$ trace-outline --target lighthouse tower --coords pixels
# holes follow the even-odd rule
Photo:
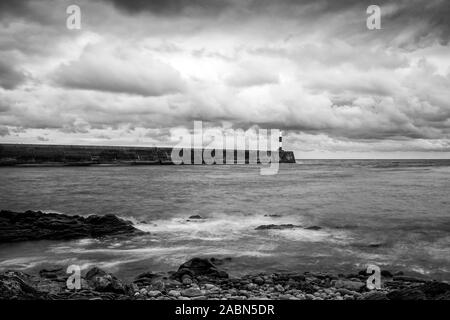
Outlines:
[[[282,133],[280,130],[279,141],[279,151],[282,151]]]

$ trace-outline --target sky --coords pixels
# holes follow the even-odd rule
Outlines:
[[[159,1],[81,0],[60,1],[48,0],[1,0],[0,5],[0,143],[24,143],[151,146],[173,146],[192,131],[194,121],[202,121],[204,128],[226,133],[235,130],[279,129],[283,131],[285,149],[293,150],[298,158],[450,158],[450,6],[446,0],[401,0],[397,1],[325,0],[164,0]],[[368,30],[366,9],[371,3],[381,7],[381,30]],[[68,29],[66,7],[75,4],[81,8],[81,29]]]

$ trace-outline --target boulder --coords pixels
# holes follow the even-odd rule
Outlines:
[[[187,297],[195,297],[202,296],[203,294],[203,293],[200,289],[196,288],[189,288],[182,291],[181,290],[181,295]]]
[[[121,281],[117,279],[114,275],[107,273],[103,270],[96,267],[92,267],[87,273],[85,277],[89,284],[95,291],[102,292],[109,292],[121,294],[126,294],[126,288]]]
[[[180,266],[178,270],[173,276],[174,277],[180,279],[186,274],[192,277],[203,276],[218,278],[228,278],[228,274],[224,271],[219,269],[210,259],[204,258],[200,258],[196,257],[184,263]]]

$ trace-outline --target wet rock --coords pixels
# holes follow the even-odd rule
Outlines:
[[[334,280],[333,279],[332,284],[335,288],[342,288],[354,291],[359,291],[365,287],[365,283],[361,282],[361,281],[341,280]]]
[[[306,227],[303,229],[310,230],[315,230],[313,231],[321,230],[322,228],[318,226],[309,226],[311,227]]]
[[[298,228],[302,228],[301,226],[290,224],[282,224],[280,225],[270,224],[268,225],[261,225],[255,228],[255,230],[280,230]]]
[[[217,278],[228,278],[228,274],[224,271],[219,269],[210,259],[202,258],[198,258],[196,257],[182,264],[174,275],[175,278],[180,278],[186,274],[193,277],[202,276]]]
[[[160,291],[156,290],[151,290],[153,291],[148,291],[147,294],[149,297],[156,297],[161,295],[162,293]]]
[[[285,290],[283,286],[279,284],[275,286],[275,290],[277,290],[279,292],[284,292]]]
[[[37,290],[31,285],[29,283],[30,277],[26,274],[19,272],[11,271],[0,274],[0,299],[42,299],[46,296]]]
[[[95,291],[104,292],[111,292],[115,293],[124,294],[126,291],[125,287],[120,280],[119,280],[114,276],[96,267],[92,267],[87,273],[85,277],[89,284]]]
[[[72,216],[62,214],[28,211],[21,213],[1,210],[0,213],[0,243],[37,240],[66,240],[82,238],[97,238],[112,235],[135,235],[145,233],[133,227],[131,222],[119,218],[113,215],[106,215],[102,216],[92,215],[88,217]]]
[[[197,215],[193,215],[188,218],[190,219],[206,219],[202,217],[203,216]]]
[[[387,297],[392,300],[426,300],[426,296],[425,295],[422,291],[417,288],[404,288],[406,289],[396,290],[391,292],[387,294]]]
[[[427,299],[438,300],[450,300],[450,284],[446,283],[438,282],[432,281],[434,282],[429,282],[419,287],[418,289],[422,291],[425,295]]]
[[[63,268],[57,268],[53,269],[44,269],[39,271],[39,273],[40,277],[54,280],[55,281],[65,282],[67,280],[68,276],[68,275]]]
[[[168,293],[169,296],[178,297],[181,295],[180,291],[174,290],[170,290]]]
[[[373,291],[365,293],[362,297],[363,300],[389,300],[386,294],[387,293],[376,291]]]
[[[412,277],[399,275],[400,276],[394,276],[393,279],[395,281],[412,282],[419,283],[423,283],[427,281],[424,279]]]
[[[183,285],[188,285],[192,284],[192,279],[188,274],[184,274],[181,278],[181,281]]]
[[[387,270],[381,270],[381,276],[386,277],[392,278],[393,276],[391,272]]]
[[[203,293],[200,289],[194,288],[189,288],[182,291],[181,290],[181,295],[183,296],[192,298],[193,297],[202,296],[203,294]]]
[[[160,277],[158,274],[155,274],[151,272],[146,272],[139,275],[134,279],[133,283],[140,287],[145,287],[152,284],[154,281]]]

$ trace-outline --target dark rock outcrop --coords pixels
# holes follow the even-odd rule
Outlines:
[[[193,215],[188,218],[190,219],[206,219],[202,217],[203,216],[197,215]]]
[[[224,271],[218,268],[210,259],[204,258],[198,258],[196,257],[184,263],[180,266],[178,270],[172,277],[181,279],[183,275],[187,274],[192,277],[204,276],[216,278],[228,278],[228,274]]]
[[[102,216],[93,215],[86,217],[76,215],[72,216],[62,214],[50,213],[43,213],[40,211],[28,211],[21,213],[1,210],[0,215],[0,243],[37,240],[66,240],[82,238],[97,238],[112,235],[134,235],[145,233],[133,227],[132,223],[109,214]]]
[[[396,290],[391,292],[387,294],[387,297],[391,300],[426,300],[426,297],[424,293],[420,289],[416,288],[404,288],[406,289]]]
[[[306,230],[315,230],[313,231],[321,230],[322,228],[318,226],[308,226],[310,227],[305,227]]]
[[[109,292],[121,294],[126,294],[126,289],[123,283],[119,280],[113,275],[108,273],[103,270],[96,267],[94,267],[88,271],[85,278],[90,286],[96,291],[101,292]]]
[[[268,225],[261,225],[255,228],[255,230],[280,230],[298,228],[302,228],[301,226],[290,224],[282,224],[280,225],[270,224]]]
[[[41,299],[45,296],[35,288],[28,283],[30,276],[20,272],[11,271],[0,274],[0,300],[9,299],[19,299],[23,300],[34,299]]]
[[[311,230],[315,231],[323,229],[322,228],[318,226],[315,226],[303,227],[299,225],[287,224],[278,224],[280,225],[273,224],[270,224],[266,225],[261,225],[255,228],[255,230],[281,230],[298,228],[302,228],[306,230]]]

